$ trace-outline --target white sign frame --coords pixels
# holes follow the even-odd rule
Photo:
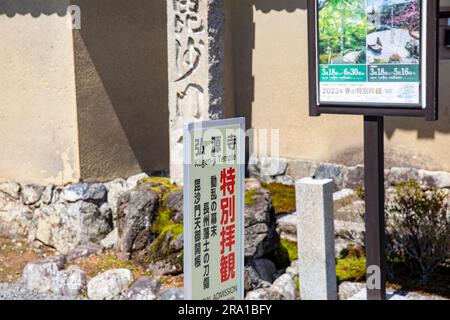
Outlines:
[[[237,182],[240,186],[240,199],[239,204],[236,204],[236,219],[240,220],[239,227],[236,232],[236,236],[242,239],[240,245],[236,250],[238,253],[240,263],[236,267],[236,277],[238,277],[238,295],[240,300],[244,300],[244,282],[245,256],[244,252],[245,232],[245,226],[244,213],[245,207],[244,203],[245,199],[245,118],[235,118],[233,119],[215,120],[199,121],[188,123],[184,125],[184,176],[183,178],[184,184],[183,211],[184,217],[184,294],[185,300],[192,300],[193,290],[191,260],[193,248],[191,233],[193,229],[190,209],[192,205],[192,194],[190,184],[192,178],[191,161],[193,146],[191,144],[192,136],[192,132],[196,130],[201,130],[227,127],[234,126],[239,126],[240,133],[238,141],[238,167],[240,171],[239,178]]]

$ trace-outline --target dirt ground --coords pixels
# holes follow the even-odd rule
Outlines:
[[[37,242],[31,244],[21,241],[0,238],[0,283],[13,283],[20,279],[23,269],[27,263],[45,258],[57,254],[55,250]],[[150,276],[150,274],[141,266],[128,262],[122,262],[110,251],[105,251],[103,254],[80,259],[71,263],[66,266],[74,265],[78,266],[85,271],[90,278],[91,278],[102,272],[113,269],[120,268],[124,268],[129,269],[133,273],[135,280],[143,276]],[[166,288],[183,287],[183,275],[177,276],[164,276],[159,278],[162,284],[162,291]]]
[[[54,250],[38,243],[29,244],[21,241],[0,238],[0,283],[12,283],[17,281],[20,277],[23,269],[28,262],[42,259],[55,254]]]

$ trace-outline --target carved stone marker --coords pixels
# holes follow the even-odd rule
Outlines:
[[[334,236],[333,190],[334,184],[331,179],[317,180],[306,178],[296,182],[296,191],[298,218],[298,242],[300,286],[300,295],[302,300],[337,300],[337,293]]]
[[[168,48],[170,135],[170,174],[173,182],[181,184],[183,180],[183,123],[199,120],[213,120],[222,118],[224,110],[224,23],[224,0],[167,0],[168,28]]]

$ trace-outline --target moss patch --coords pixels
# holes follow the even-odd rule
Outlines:
[[[137,185],[148,185],[148,189],[149,188],[160,194],[161,198],[164,199],[170,193],[174,191],[180,190],[183,188],[182,187],[175,185],[171,183],[169,178],[159,177],[151,177],[140,180]]]
[[[172,212],[169,208],[165,207],[159,211],[155,220],[152,226],[152,232],[156,234],[161,235],[166,233],[171,230],[173,236],[171,237],[176,238],[183,233],[183,225],[174,223],[171,218]]]
[[[256,202],[256,197],[261,194],[255,189],[250,189],[245,192],[245,205],[256,205],[257,201]]]
[[[298,246],[296,242],[291,242],[287,240],[283,239],[281,239],[280,243],[280,247],[285,249],[287,251],[290,263],[298,259]]]
[[[365,279],[366,271],[366,257],[348,257],[346,258],[337,260],[336,271],[336,275],[339,281],[357,281],[355,282],[361,281]]]
[[[262,187],[270,191],[272,198],[272,203],[274,207],[277,214],[282,214],[295,212],[296,208],[295,190],[295,186],[290,186],[278,183],[272,183],[270,184],[262,184]]]

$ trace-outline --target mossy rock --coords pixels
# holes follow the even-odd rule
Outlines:
[[[170,193],[182,189],[182,187],[176,185],[171,183],[169,178],[159,177],[149,177],[138,181],[137,185],[141,187],[145,187],[149,188],[153,190],[159,194],[163,200]]]
[[[291,213],[296,211],[296,196],[295,187],[278,183],[271,183],[269,184],[262,184],[262,187],[266,189],[270,192],[272,199],[272,203],[275,209],[276,214],[284,214]]]
[[[171,232],[172,234],[172,238],[174,239],[183,234],[183,225],[175,223],[171,218],[172,214],[171,210],[167,208],[163,208],[162,210],[158,211],[157,215],[153,223],[151,230],[154,234],[159,235],[166,234],[164,233]]]

